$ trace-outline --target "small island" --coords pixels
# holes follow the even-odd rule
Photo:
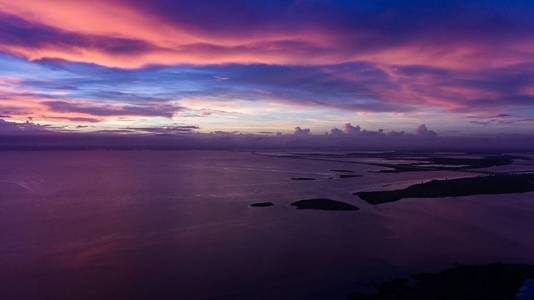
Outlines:
[[[296,181],[312,181],[316,180],[316,178],[308,177],[295,177],[291,178],[291,180]]]
[[[296,207],[298,209],[313,209],[317,210],[338,211],[354,211],[359,209],[359,208],[350,204],[334,200],[323,198],[319,198],[315,199],[310,199],[297,201],[291,204],[291,205]]]
[[[275,205],[271,202],[260,202],[256,203],[250,204],[251,207],[269,207]]]
[[[341,173],[353,173],[353,171],[352,170],[338,169],[331,169],[330,172]]]
[[[363,176],[364,175],[352,174],[340,174],[339,177],[340,179],[351,178],[358,178]]]

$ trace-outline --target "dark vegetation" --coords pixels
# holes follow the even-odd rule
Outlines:
[[[511,164],[514,159],[524,159],[521,157],[506,155],[496,155],[494,156],[488,156],[480,158],[471,158],[423,156],[420,158],[410,158],[410,160],[415,160],[420,162],[405,164],[374,164],[376,165],[390,168],[392,169],[378,171],[384,173],[397,173],[402,172],[425,171],[450,170],[464,170],[482,168],[486,168]],[[426,167],[425,164],[429,164]]]
[[[339,173],[352,173],[354,172],[350,170],[338,169],[332,169],[329,171]]]
[[[289,153],[282,155],[278,155],[275,157],[338,162],[348,164],[360,164],[378,166],[388,168],[383,170],[377,171],[383,173],[394,173],[424,171],[461,170],[466,170],[484,168],[507,165],[512,163],[514,159],[520,159],[529,160],[530,158],[519,156],[500,154],[485,155],[479,158],[467,158],[461,153],[449,154],[426,152],[412,152],[393,151],[389,152],[344,153]],[[368,162],[358,161],[359,158],[371,158],[384,160],[384,162]],[[343,173],[351,170],[334,170],[329,171]],[[403,163],[397,163],[393,161],[408,160],[411,162]],[[487,171],[479,171],[482,173],[490,173]],[[261,156],[266,154],[257,154]]]
[[[404,198],[421,198],[452,197],[487,194],[501,194],[529,192],[534,191],[534,174],[506,174],[504,175],[496,175],[454,179],[446,180],[434,180],[424,183],[413,185],[404,189],[389,191],[358,192],[354,194],[373,205],[397,201]]]
[[[356,178],[361,177],[364,175],[352,174],[342,174],[338,176],[340,177],[338,178]]]
[[[255,207],[269,207],[275,205],[271,202],[260,202],[256,203],[250,204],[250,206]]]
[[[348,300],[472,300],[476,299],[495,300],[515,299],[517,293],[525,280],[534,278],[534,266],[526,265],[491,264],[487,265],[459,266],[442,272],[429,274],[419,274],[412,276],[411,280],[407,278],[394,280],[376,285],[376,292],[371,294],[355,293],[348,296]],[[532,295],[525,297],[517,299],[532,299]]]
[[[315,199],[311,199],[296,201],[290,205],[295,206],[299,209],[314,209],[318,210],[339,211],[354,211],[359,209],[357,207],[350,204],[334,200],[323,198],[319,198]]]

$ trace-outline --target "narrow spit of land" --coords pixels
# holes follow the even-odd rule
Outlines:
[[[492,174],[491,170],[484,170],[484,169],[512,164],[514,160],[531,160],[530,158],[521,156],[503,154],[493,155],[483,155],[479,157],[467,157],[464,155],[443,155],[438,153],[400,152],[394,152],[366,153],[297,153],[271,154],[254,152],[255,155],[283,158],[325,161],[342,163],[347,164],[353,164],[377,166],[386,168],[376,172],[383,173],[397,173],[427,171],[456,171],[471,172],[483,174]],[[352,172],[351,170],[339,169],[333,169],[332,172],[343,173],[348,173]]]

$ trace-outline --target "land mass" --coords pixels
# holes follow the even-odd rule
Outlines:
[[[387,168],[376,172],[383,173],[395,173],[425,171],[442,171],[446,170],[455,171],[467,171],[481,173],[490,173],[490,170],[476,170],[487,168],[512,164],[514,160],[518,159],[525,160],[532,160],[528,157],[515,155],[501,154],[485,155],[478,157],[465,157],[475,153],[465,154],[445,154],[429,152],[416,152],[389,151],[385,152],[345,153],[291,153],[281,154],[274,156],[266,154],[255,153],[256,155],[273,156],[271,157],[327,161],[348,164],[358,164],[376,166]],[[332,169],[331,172],[346,173],[350,173],[350,170],[340,169]]]
[[[318,210],[339,211],[353,211],[358,210],[358,207],[350,204],[334,200],[323,198],[319,198],[315,199],[311,199],[296,201],[290,205],[295,206],[299,209],[314,209]]]
[[[412,160],[417,160],[421,163],[397,164],[376,164],[374,165],[392,168],[390,169],[378,171],[381,173],[397,173],[404,172],[425,171],[464,170],[485,168],[508,165],[512,163],[514,159],[525,159],[527,158],[509,155],[495,155],[493,156],[487,156],[480,158],[469,158],[429,156],[418,158],[409,158]]]
[[[413,185],[404,189],[389,191],[382,191],[360,192],[354,194],[369,203],[374,205],[397,201],[406,198],[424,198],[447,197],[454,197],[474,195],[519,193],[530,192],[534,191],[534,174],[512,174],[483,176],[468,178],[462,178],[446,180],[434,180],[424,183]]]
[[[448,270],[437,273],[419,274],[406,278],[397,279],[376,285],[376,292],[371,294],[355,293],[348,296],[348,300],[424,300],[434,299],[447,300],[462,300],[485,299],[491,300],[514,299],[532,299],[532,288],[528,285],[522,294],[518,291],[534,278],[534,266],[528,265],[499,264],[459,266]]]
[[[350,174],[342,174],[338,176],[340,177],[339,178],[343,179],[344,178],[356,178],[361,177],[364,175]]]
[[[295,177],[291,178],[291,180],[298,181],[311,181],[316,180],[316,178],[308,177]]]
[[[336,169],[332,169],[329,171],[337,173],[353,173],[353,171],[352,170]]]
[[[255,207],[269,207],[275,205],[271,202],[260,202],[256,203],[250,204],[250,206]]]

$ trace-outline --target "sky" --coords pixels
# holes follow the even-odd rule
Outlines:
[[[281,0],[236,0],[214,1],[192,0],[102,0],[82,1],[60,0],[0,0],[0,132],[14,134],[51,132],[60,133],[169,134],[330,135],[368,132],[390,135],[479,137],[534,134],[534,1],[491,1]]]

